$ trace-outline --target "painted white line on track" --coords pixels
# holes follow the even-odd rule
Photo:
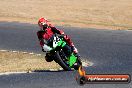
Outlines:
[[[2,52],[6,52],[8,50],[0,50]]]
[[[41,56],[41,54],[36,54],[37,56]]]
[[[32,55],[35,53],[28,53]]]
[[[17,53],[19,51],[12,51],[13,53]]]
[[[132,30],[125,30],[128,31],[132,32]]]
[[[51,71],[58,71],[58,69],[48,69]]]
[[[59,68],[59,70],[63,70],[63,68]]]
[[[6,72],[4,73],[0,73],[0,75],[6,75],[17,74],[23,74],[28,72]]]
[[[23,54],[27,54],[29,52],[22,52]]]
[[[8,52],[19,53],[19,52],[24,54],[28,54],[32,55],[41,56],[41,54],[39,54],[31,52],[27,52],[17,51],[5,50],[0,50],[0,52]]]

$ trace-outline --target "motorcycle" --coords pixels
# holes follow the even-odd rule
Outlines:
[[[55,34],[48,40],[46,45],[44,45],[44,50],[46,51],[46,55],[50,56],[51,57],[46,57],[46,61],[51,62],[47,60],[53,60],[61,66],[64,70],[69,71],[73,69],[78,70],[78,69],[81,65],[81,61],[80,58],[76,57],[74,53],[72,51],[68,56],[66,52],[66,51],[70,51],[68,49],[66,50],[62,49],[65,47],[70,45],[67,44],[67,42],[65,42],[63,37],[62,36],[58,34]]]

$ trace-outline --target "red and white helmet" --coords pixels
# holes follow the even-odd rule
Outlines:
[[[48,20],[42,17],[43,18],[40,18],[38,22],[38,26],[39,26],[41,30],[45,30],[48,26]]]

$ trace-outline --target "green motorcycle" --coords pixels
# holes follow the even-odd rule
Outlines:
[[[61,66],[64,70],[68,71],[72,70],[72,68],[76,70],[78,70],[79,66],[80,68],[81,62],[80,58],[76,57],[74,53],[73,52],[69,52],[71,51],[67,48],[64,48],[70,46],[65,42],[63,37],[61,35],[55,34],[48,40],[48,41],[44,48],[45,48],[46,52],[46,55],[49,55],[46,57],[46,61],[51,62],[47,60],[53,60]],[[68,51],[68,55],[67,53]]]

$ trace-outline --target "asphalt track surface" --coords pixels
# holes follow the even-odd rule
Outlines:
[[[64,30],[66,34],[68,34],[72,39],[79,51],[81,56],[87,60],[93,62],[94,64],[93,66],[85,68],[87,74],[92,74],[128,74],[132,75],[132,31],[110,30],[100,29],[102,30],[86,28],[88,29],[79,28],[65,27],[66,28],[61,27],[57,27]],[[40,72],[30,73],[24,74],[20,74],[4,75],[0,76],[0,88],[81,88],[79,87],[86,88],[132,88],[132,84],[131,83],[127,84],[87,84],[83,86],[79,86],[75,81],[75,77],[77,73],[76,71],[72,71],[68,72],[64,71],[44,71]],[[33,24],[20,23],[14,22],[0,22],[0,49],[17,50],[22,51],[26,51],[38,53],[42,53],[38,41],[36,34],[36,33],[38,29],[37,25]]]

